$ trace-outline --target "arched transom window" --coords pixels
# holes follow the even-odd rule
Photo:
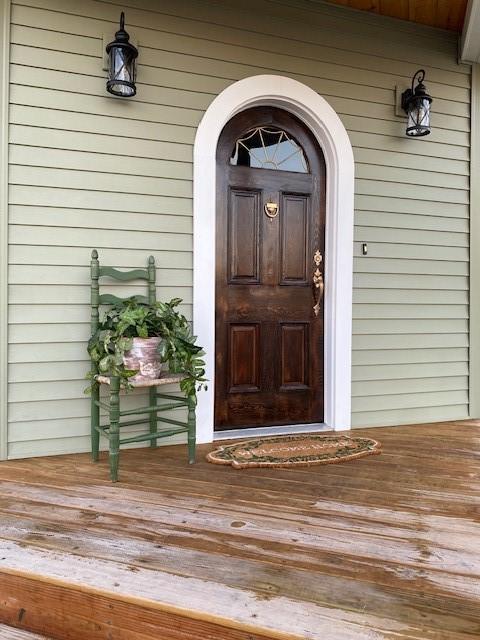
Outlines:
[[[304,151],[297,141],[284,130],[274,127],[258,127],[249,131],[236,141],[230,160],[230,164],[239,166],[304,173],[310,172],[308,166]]]

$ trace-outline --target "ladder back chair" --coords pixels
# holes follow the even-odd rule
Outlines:
[[[196,429],[196,420],[195,416],[196,396],[181,396],[158,392],[158,386],[181,382],[183,375],[166,373],[157,379],[139,383],[131,382],[133,387],[148,387],[149,397],[149,406],[121,411],[120,377],[99,375],[96,363],[92,360],[91,365],[92,376],[96,383],[92,385],[91,400],[91,448],[93,461],[98,461],[100,435],[105,436],[109,442],[110,477],[113,482],[118,481],[119,455],[120,446],[124,444],[150,441],[150,447],[156,447],[158,438],[167,437],[186,432],[188,439],[188,458],[190,463],[195,463]],[[118,297],[112,294],[99,294],[99,278],[106,277],[123,282],[142,280],[147,282],[147,296],[134,296],[139,303],[154,304],[156,300],[156,270],[153,256],[148,257],[148,268],[122,271],[112,267],[100,266],[97,251],[93,249],[91,259],[91,335],[94,335],[99,327],[99,307],[105,305],[115,305],[127,299]],[[120,438],[120,428],[131,426],[148,424],[150,432],[130,437]],[[187,422],[158,415],[162,412],[183,407],[187,409]],[[110,388],[107,397],[101,398],[100,385],[106,385]],[[109,418],[106,424],[100,424],[100,412],[102,408]],[[122,416],[148,416],[122,421]],[[162,422],[171,428],[167,430],[158,430]]]

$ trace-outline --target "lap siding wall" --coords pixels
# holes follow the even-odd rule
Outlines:
[[[353,424],[357,426],[436,421],[468,417],[468,323],[470,66],[457,64],[457,42],[454,34],[308,2],[161,0],[129,0],[125,3],[88,0],[14,0],[11,13],[9,165],[9,457],[17,457],[88,450],[89,444],[89,401],[83,394],[88,363],[84,346],[89,334],[89,254],[94,245],[106,264],[140,267],[152,252],[158,263],[159,297],[182,296],[184,313],[192,315],[192,151],[196,128],[207,106],[221,90],[240,78],[262,73],[286,74],[316,89],[335,108],[350,134],[356,161],[353,371]],[[140,48],[137,98],[123,101],[107,95],[102,60],[103,37],[113,37],[121,9],[125,10],[127,29]],[[427,87],[434,98],[431,136],[421,141],[405,138],[405,120],[394,115],[395,86],[408,87],[412,74],[420,67],[427,69]],[[361,256],[362,242],[368,242],[368,256]]]

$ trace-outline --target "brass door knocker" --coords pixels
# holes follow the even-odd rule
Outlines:
[[[271,202],[266,202],[264,206],[264,210],[266,215],[272,220],[274,218],[278,215],[279,208],[277,203]]]

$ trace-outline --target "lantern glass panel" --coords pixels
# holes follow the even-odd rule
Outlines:
[[[120,47],[112,46],[110,53],[110,76],[109,89],[112,93],[126,97],[135,96],[135,58],[130,50],[124,47]]]
[[[430,133],[430,100],[426,98],[413,100],[408,111],[407,135],[412,136],[423,136]]]

